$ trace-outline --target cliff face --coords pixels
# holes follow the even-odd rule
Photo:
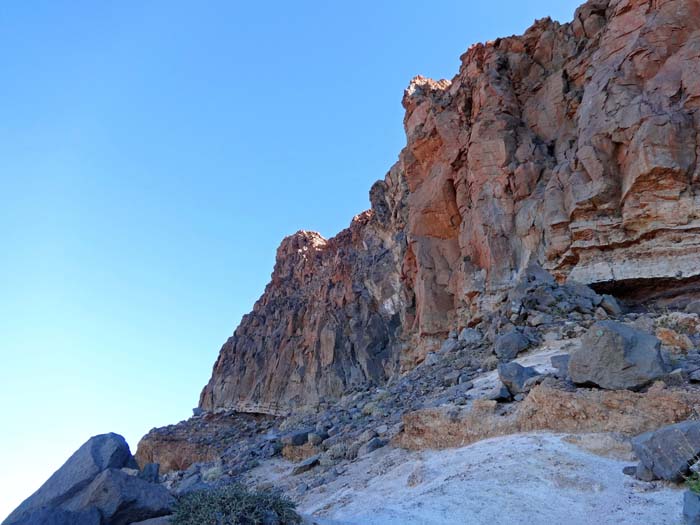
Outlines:
[[[475,325],[501,303],[527,265],[536,261],[561,280],[576,280],[640,300],[654,297],[659,287],[679,302],[700,288],[700,15],[700,0],[591,0],[578,9],[573,22],[561,25],[548,19],[538,21],[525,34],[471,47],[463,56],[460,71],[451,81],[414,78],[404,94],[406,146],[384,180],[370,189],[371,210],[356,217],[349,228],[330,240],[302,231],[282,241],[271,281],[260,300],[223,347],[199,404],[207,410],[221,407],[275,414],[336,397],[355,384],[380,383],[417,363],[453,329]]]
[[[285,239],[279,248],[272,278],[263,295],[223,347],[214,368],[212,379],[202,393],[200,404],[203,408],[234,407],[240,411],[276,414],[283,414],[292,406],[318,403],[329,397],[336,397],[354,385],[384,382],[396,369],[396,363],[402,352],[401,334],[406,315],[406,305],[411,303],[410,291],[401,284],[400,268],[405,254],[406,241],[402,229],[381,225],[370,211],[354,217],[351,226],[330,240],[325,240],[318,233],[301,231]]]

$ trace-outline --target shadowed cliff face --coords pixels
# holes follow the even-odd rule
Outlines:
[[[205,409],[224,407],[269,414],[330,400],[358,383],[379,383],[419,362],[451,329],[477,324],[484,313],[495,309],[529,263],[537,261],[561,280],[570,279],[612,290],[673,281],[681,293],[686,280],[695,289],[700,270],[700,142],[700,0],[591,0],[577,10],[573,23],[562,25],[547,19],[536,22],[524,35],[473,46],[463,55],[460,71],[451,81],[414,78],[403,96],[407,144],[384,180],[376,183],[369,192],[373,209],[356,217],[349,228],[329,241],[311,232],[299,232],[281,242],[271,284],[223,348],[199,403]]]

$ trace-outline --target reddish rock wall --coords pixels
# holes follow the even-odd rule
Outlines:
[[[205,408],[230,407],[274,413],[336,397],[356,383],[378,383],[418,362],[450,329],[472,324],[499,303],[525,266],[536,260],[560,279],[571,279],[602,286],[653,285],[655,281],[696,282],[700,272],[700,142],[700,0],[591,0],[578,9],[573,22],[562,25],[547,19],[537,21],[525,34],[473,46],[463,55],[460,71],[451,81],[414,78],[403,96],[407,144],[386,177],[371,188],[372,210],[356,217],[350,227],[329,241],[311,232],[300,232],[282,241],[270,285],[223,348],[199,403]]]

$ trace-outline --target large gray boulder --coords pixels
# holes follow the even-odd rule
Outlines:
[[[591,327],[582,339],[581,347],[570,355],[568,367],[569,376],[574,383],[583,384],[591,383],[605,389],[638,389],[665,374],[666,370],[660,351],[660,341],[654,336],[618,322],[612,321],[600,321]]]
[[[172,495],[163,486],[146,481],[117,469],[109,469],[100,473],[81,494],[66,504],[67,510],[98,509],[102,515],[105,524],[114,525],[125,525],[135,522],[171,514],[175,501]]]
[[[39,509],[60,507],[64,503],[78,494],[89,485],[98,474],[106,469],[128,467],[137,468],[136,464],[125,439],[118,434],[110,433],[92,437],[75,452],[39,489],[10,514],[3,524],[12,525],[23,522],[26,516]]]
[[[645,433],[638,436],[632,440],[632,447],[640,462],[638,470],[651,472],[655,478],[679,482],[681,482],[700,453],[700,421],[686,421],[680,423],[664,427],[658,430]]]
[[[65,510],[58,508],[41,508],[25,513],[18,521],[12,522],[16,525],[102,525],[102,518],[100,512],[96,509],[74,512]]]

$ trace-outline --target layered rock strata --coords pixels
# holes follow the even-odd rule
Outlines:
[[[463,55],[459,73],[451,80],[413,79],[404,95],[406,146],[384,180],[377,182],[370,191],[372,209],[356,217],[349,228],[329,241],[312,232],[300,232],[282,241],[272,279],[259,301],[224,345],[199,404],[204,409],[228,408],[281,415],[296,407],[317,405],[359,384],[379,384],[420,362],[452,329],[473,326],[501,302],[527,266],[536,261],[559,279],[578,281],[644,301],[650,297],[669,302],[688,302],[700,290],[700,141],[700,2],[696,0],[591,0],[577,10],[573,22],[563,25],[548,19],[539,20],[524,34],[473,46]]]

